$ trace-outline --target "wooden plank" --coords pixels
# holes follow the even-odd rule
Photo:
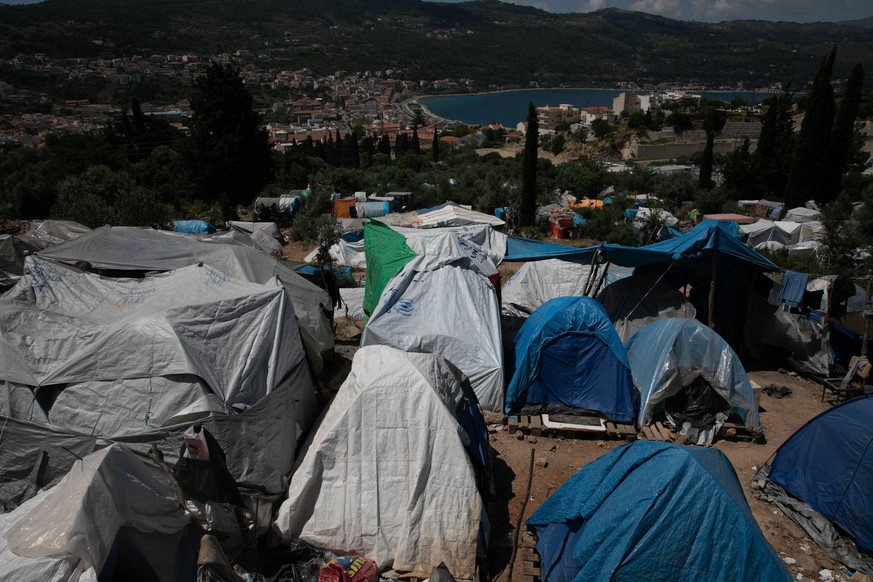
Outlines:
[[[514,434],[519,428],[519,417],[514,415],[508,417],[508,428],[509,434]]]
[[[541,573],[539,566],[535,565],[531,562],[525,561],[523,564],[522,571],[523,575],[529,575],[539,577]]]
[[[533,537],[529,535],[522,535],[522,546],[525,548],[535,548],[536,543],[535,542]]]
[[[541,436],[542,432],[542,421],[541,416],[537,415],[535,416],[531,416],[530,418],[531,434],[534,436]]]
[[[646,440],[653,441],[657,441],[661,438],[656,437],[650,427],[646,425],[641,427],[641,431]]]
[[[539,576],[535,577],[531,575],[522,575],[521,580],[522,578],[522,582],[538,582],[540,581]]]
[[[659,422],[657,422],[652,425],[654,434],[659,437],[661,441],[666,442],[671,442],[668,430]]]
[[[632,435],[635,436],[639,433],[638,432],[633,425],[629,424],[617,424],[615,425],[621,435],[630,436]]]

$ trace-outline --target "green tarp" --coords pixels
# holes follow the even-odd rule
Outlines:
[[[381,222],[371,220],[364,225],[364,237],[366,252],[367,275],[363,308],[368,317],[373,313],[385,288],[390,280],[401,271],[403,267],[417,255],[406,243],[405,237]]]

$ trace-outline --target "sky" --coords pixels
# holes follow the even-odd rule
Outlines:
[[[869,0],[500,0],[514,4],[532,6],[552,13],[583,13],[609,7],[645,12],[679,20],[690,20],[706,22],[717,22],[726,20],[749,19],[773,21],[787,21],[803,23],[816,22],[836,22],[861,19],[873,16],[873,1]],[[41,0],[0,0],[1,4],[32,4]],[[466,0],[427,0],[446,2],[461,2]]]
[[[727,20],[748,19],[807,23],[812,22],[835,22],[873,17],[873,1],[869,0],[503,0],[514,4],[531,6],[554,13],[589,12],[604,8],[611,7],[650,13],[674,19],[716,22]],[[438,0],[449,2],[456,2],[464,0]]]

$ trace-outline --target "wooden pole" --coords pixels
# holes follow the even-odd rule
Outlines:
[[[871,317],[873,317],[873,307],[871,307],[871,291],[873,291],[873,271],[868,270],[866,278],[866,299],[863,313],[865,322],[864,331],[864,336],[862,341],[861,356],[863,357],[867,356],[868,350],[868,338],[871,332]]]
[[[712,250],[711,269],[711,276],[710,289],[708,301],[709,321],[709,327],[715,331],[714,308],[717,276],[718,258],[718,251],[714,249]]]

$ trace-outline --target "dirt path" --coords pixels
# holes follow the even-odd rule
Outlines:
[[[788,567],[794,579],[800,573],[804,579],[817,580],[819,571],[825,568],[833,570],[836,579],[847,579],[842,568],[823,554],[798,526],[780,513],[774,506],[758,499],[755,485],[752,480],[757,468],[764,464],[785,440],[808,420],[830,406],[821,402],[821,385],[790,374],[773,371],[750,371],[749,377],[763,387],[773,386],[790,388],[792,393],[782,398],[761,395],[761,416],[767,440],[763,445],[744,441],[719,440],[713,445],[725,454],[734,466],[753,513],[766,537],[781,556],[793,558],[796,562]],[[598,439],[566,439],[543,436],[532,439],[519,440],[505,430],[491,433],[491,443],[495,456],[495,476],[499,505],[506,508],[492,526],[493,541],[490,555],[490,569],[494,580],[507,581],[515,525],[521,511],[529,476],[530,450],[534,450],[535,464],[531,490],[524,513],[525,520],[540,506],[543,501],[587,463],[622,445],[625,441]],[[516,556],[512,578],[522,580],[522,561]]]

